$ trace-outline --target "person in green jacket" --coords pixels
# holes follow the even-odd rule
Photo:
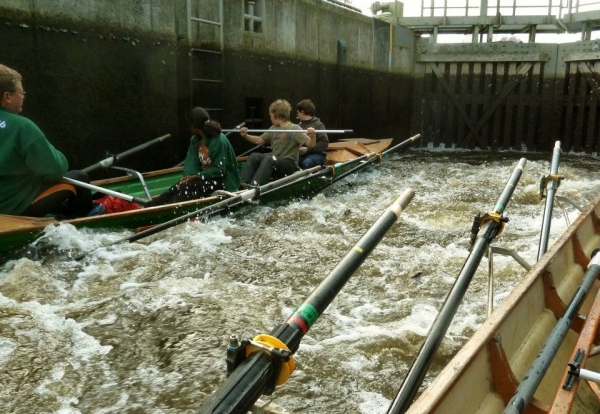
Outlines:
[[[35,123],[19,114],[22,110],[25,94],[22,83],[22,76],[16,71],[0,63],[0,214],[40,217],[50,214],[66,217],[84,216],[93,207],[89,190],[60,183],[62,176],[89,182],[88,176],[80,171],[67,172],[68,164],[65,156],[52,145]]]
[[[183,173],[183,178],[175,185],[146,205],[148,207],[173,203],[207,197],[217,190],[223,190],[233,192],[238,190],[241,184],[237,160],[233,149],[229,141],[221,132],[221,128],[218,122],[211,120],[206,110],[200,107],[194,107],[186,118],[190,132],[194,134],[190,140],[190,144],[184,164]]]

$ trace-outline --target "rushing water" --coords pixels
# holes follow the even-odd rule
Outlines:
[[[318,413],[385,413],[469,252],[469,234],[474,214],[492,210],[520,157],[530,159],[505,213],[510,223],[493,244],[517,250],[529,263],[535,263],[543,203],[538,197],[541,174],[548,174],[551,154],[534,154],[463,152],[432,152],[422,150],[395,155],[357,176],[349,177],[310,200],[297,201],[282,207],[252,206],[205,223],[187,223],[135,243],[97,249],[80,263],[68,257],[116,240],[130,233],[77,230],[66,225],[50,229],[21,256],[0,266],[0,395],[2,412],[119,413],[197,413],[203,402],[225,379],[225,348],[230,333],[245,338],[269,332],[293,312],[364,234],[386,208],[409,186],[417,193],[412,203],[303,339],[296,356],[297,368],[289,380],[267,399],[291,412]],[[487,301],[487,259],[484,258],[431,366],[424,387],[485,320]],[[600,192],[600,163],[596,158],[562,155],[559,172],[565,179],[557,192],[584,206]],[[526,273],[511,258],[494,256],[496,307]],[[562,211],[555,208],[550,244],[567,228]],[[579,212],[567,205],[568,216],[572,221]],[[43,251],[43,260],[36,259],[35,251]]]

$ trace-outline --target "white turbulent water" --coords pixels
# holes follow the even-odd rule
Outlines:
[[[411,204],[302,340],[296,356],[297,368],[289,380],[267,399],[291,412],[332,413],[385,413],[469,252],[469,234],[474,214],[492,210],[520,157],[530,159],[505,213],[510,222],[494,245],[517,250],[530,264],[536,261],[543,202],[538,199],[540,177],[549,172],[550,154],[488,153],[420,150],[393,156],[362,174],[348,178],[310,200],[297,201],[282,207],[252,206],[224,217],[182,225],[136,243],[97,249],[80,263],[70,257],[126,236],[128,231],[99,232],[64,226],[50,229],[21,256],[0,266],[0,404],[6,412],[106,413],[125,412],[180,413],[197,412],[206,398],[224,381],[226,341],[232,333],[246,339],[273,330],[302,303],[394,200],[409,186],[417,193]],[[487,302],[487,261],[484,257],[423,383],[427,385],[485,319]],[[557,193],[585,205],[600,193],[600,161],[587,156],[562,156],[559,172],[565,178]],[[496,307],[526,273],[511,258],[494,256]],[[567,228],[561,210],[555,209],[550,244]],[[567,206],[571,221],[579,212]]]

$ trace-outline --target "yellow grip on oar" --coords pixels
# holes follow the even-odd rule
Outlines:
[[[496,221],[495,222],[500,224],[500,228],[494,237],[498,237],[503,231],[505,227],[505,221],[501,220],[502,216],[502,215],[495,212],[491,212],[484,214],[481,218],[479,225],[480,230],[488,220]]]
[[[275,337],[264,334],[260,334],[253,338],[253,341],[270,348],[275,348],[289,351],[289,348],[282,341]],[[285,383],[291,375],[295,369],[295,358],[292,356],[289,361],[281,361],[281,369],[275,385],[279,386]],[[253,352],[260,351],[271,353],[267,350],[249,344],[246,348],[246,357],[249,357]]]

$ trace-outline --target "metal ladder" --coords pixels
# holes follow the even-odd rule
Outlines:
[[[201,3],[206,3],[206,0],[187,0],[187,38],[190,49],[189,57],[190,85],[190,107],[201,106],[209,112],[223,112],[223,57],[224,43],[223,22],[224,18],[223,13],[223,0],[217,0],[214,4],[218,4],[218,21],[209,20],[201,18],[197,15],[201,7]],[[197,34],[202,24],[206,25],[218,27],[218,50],[213,50],[194,47],[195,34]],[[197,77],[195,68],[203,68],[203,62],[216,56],[218,60],[218,74],[210,77],[203,73]],[[215,97],[215,93],[210,87],[217,84],[219,90],[216,101],[217,105],[215,106],[215,99],[208,104],[207,97]],[[196,6],[195,10],[192,5]]]

